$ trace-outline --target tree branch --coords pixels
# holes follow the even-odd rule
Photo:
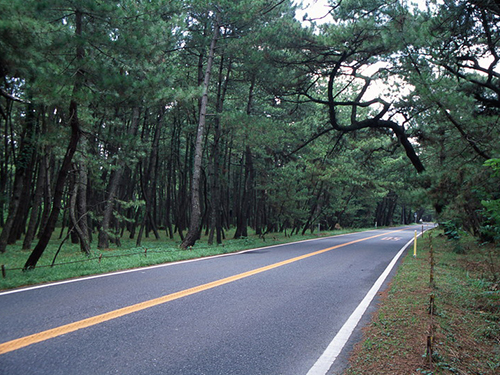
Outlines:
[[[319,132],[314,135],[290,152],[289,153],[285,155],[285,157],[289,157],[308,145],[309,144],[318,138],[330,132],[335,129],[332,127],[330,127]]]
[[[455,127],[459,132],[462,137],[473,149],[477,154],[487,160],[491,158],[491,156],[485,152],[480,149],[479,148],[474,140],[464,131],[462,127],[454,118],[445,107],[439,100],[435,100],[437,105],[442,111],[445,116]]]
[[[405,150],[408,157],[418,172],[422,172],[426,169],[421,162],[403,127],[392,121],[381,119],[388,111],[390,107],[388,103],[379,98],[366,102],[353,101],[341,102],[335,102],[335,96],[333,92],[335,78],[340,68],[342,59],[340,59],[332,70],[330,76],[328,84],[328,94],[330,121],[333,129],[343,132],[350,132],[360,130],[366,128],[382,129],[384,128],[392,130]],[[385,107],[375,117],[361,121],[357,121],[351,117],[351,124],[347,126],[343,126],[337,122],[336,113],[337,106],[352,106],[354,112],[356,107],[366,107],[375,103],[381,103]],[[366,85],[357,97],[360,100],[366,88]]]
[[[10,94],[7,92],[2,88],[0,88],[0,95],[12,101],[21,102],[19,103],[28,104],[31,102],[22,99]]]

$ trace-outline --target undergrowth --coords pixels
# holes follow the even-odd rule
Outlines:
[[[97,274],[171,262],[236,252],[242,250],[332,235],[344,234],[348,230],[337,230],[333,232],[324,232],[317,234],[312,234],[288,236],[282,233],[269,234],[264,238],[255,235],[236,240],[231,239],[233,234],[228,231],[226,239],[222,245],[208,245],[205,237],[201,238],[196,245],[188,250],[183,250],[179,248],[180,239],[164,239],[144,238],[141,247],[135,247],[135,240],[125,238],[121,240],[121,246],[102,250],[92,248],[90,256],[83,254],[77,244],[65,243],[52,266],[61,240],[53,239],[40,259],[35,269],[27,271],[22,270],[31,250],[22,250],[20,245],[9,245],[6,252],[0,255],[0,265],[4,268],[5,276],[0,276],[0,290]]]
[[[491,375],[500,373],[500,252],[498,247],[490,244],[479,244],[474,239],[463,234],[458,238],[452,238],[442,230],[435,230],[418,241],[417,258],[408,253],[389,288],[384,294],[378,310],[365,332],[364,340],[358,344],[351,359],[351,366],[344,375],[379,374],[475,374]],[[430,282],[430,245],[434,249],[434,284]],[[434,299],[433,314],[429,314],[431,295]]]

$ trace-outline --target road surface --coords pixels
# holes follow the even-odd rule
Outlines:
[[[12,375],[45,374],[91,374],[254,375],[307,375],[332,374],[344,367],[351,344],[360,338],[359,329],[374,308],[371,300],[391,268],[389,264],[396,261],[421,227],[413,226],[370,231],[257,249],[236,254],[170,264],[0,293],[0,374]]]

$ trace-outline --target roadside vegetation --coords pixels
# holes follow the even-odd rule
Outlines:
[[[440,228],[427,233],[418,242],[417,258],[409,251],[391,285],[382,295],[380,306],[366,330],[364,340],[358,344],[351,358],[351,366],[344,375],[384,374],[500,374],[500,251],[495,245],[478,243],[475,239],[463,233],[458,238]],[[433,250],[434,266],[433,281],[431,277],[431,245]]]
[[[187,250],[180,249],[180,238],[157,240],[153,237],[145,238],[141,247],[137,247],[135,241],[130,239],[123,239],[120,247],[113,247],[105,249],[92,249],[90,255],[82,253],[78,244],[67,243],[61,247],[60,240],[53,240],[42,257],[36,269],[23,271],[24,262],[29,254],[29,250],[22,250],[21,246],[12,245],[12,251],[0,254],[0,264],[3,269],[3,274],[0,280],[0,290],[91,275],[152,265],[216,255],[231,253],[247,249],[262,247],[297,241],[346,233],[356,231],[351,229],[317,233],[308,233],[304,235],[287,235],[283,232],[270,234],[265,236],[251,235],[243,239],[234,240],[232,236],[234,231],[227,233],[227,238],[222,245],[207,245],[207,237],[202,237],[195,246]]]

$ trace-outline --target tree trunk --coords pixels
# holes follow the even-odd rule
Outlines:
[[[7,189],[9,175],[8,177],[10,155],[9,150],[9,142],[11,139],[8,132],[11,115],[12,110],[14,102],[11,100],[7,100],[5,108],[2,118],[4,119],[3,135],[3,157],[0,166],[0,194],[3,196],[9,196]],[[3,198],[0,202],[0,227],[5,227],[4,208],[4,201]]]
[[[313,225],[315,220],[315,217],[320,210],[320,199],[321,195],[323,192],[323,182],[321,182],[319,187],[318,190],[317,195],[314,195],[312,205],[310,211],[309,216],[304,226],[301,234],[304,235],[308,229],[310,229],[312,234],[314,229]]]
[[[254,175],[251,150],[247,144],[245,154],[245,172],[243,186],[243,191],[240,198],[239,194],[236,196],[238,197],[236,211],[236,219],[237,223],[234,238],[236,239],[248,236],[248,219],[251,208],[251,199],[250,192],[253,181],[253,173]],[[250,116],[252,112],[256,76],[253,74],[251,81],[247,102],[246,115]],[[256,229],[256,233],[261,234],[260,225],[255,225]]]
[[[109,234],[114,207],[115,199],[121,179],[122,179],[125,162],[124,160],[120,160],[116,169],[111,175],[109,183],[107,188],[108,194],[106,198],[106,203],[99,229],[98,242],[98,248],[101,249],[109,248]],[[132,122],[128,132],[129,135],[135,135],[137,131],[139,123],[139,108],[135,107],[133,113]]]
[[[21,192],[23,188],[24,184],[25,177],[23,168],[17,168],[16,171],[13,188],[13,193],[11,199],[9,203],[8,211],[8,215],[3,228],[2,233],[0,236],[0,253],[4,253],[6,249],[10,235],[19,206],[21,197]]]
[[[222,217],[221,202],[220,171],[220,143],[222,132],[221,133],[220,115],[223,111],[223,106],[228,85],[232,66],[232,62],[229,62],[225,78],[223,74],[224,59],[221,58],[219,73],[216,110],[217,114],[214,120],[214,139],[212,156],[213,162],[211,181],[211,192],[212,200],[210,218],[210,229],[208,241],[209,246],[213,244],[214,234],[217,234],[216,239],[219,246],[222,242]]]
[[[253,182],[253,167],[251,148],[247,144],[245,154],[245,171],[243,184],[242,189],[243,189],[240,202],[238,202],[237,217],[237,226],[234,237],[236,239],[241,238],[248,237],[248,218],[250,213],[251,203],[251,197],[250,193]]]
[[[24,173],[24,182],[21,191],[19,206],[15,215],[13,227],[12,226],[8,240],[8,244],[15,244],[17,240],[19,240],[25,232],[30,209],[32,192],[31,189],[33,175],[36,158],[36,153],[33,146],[31,143],[29,147],[33,147],[33,151],[31,151],[31,159],[29,160]]]
[[[210,219],[210,230],[208,238],[208,244],[213,245],[214,235],[217,231],[217,244],[221,244],[222,240],[220,236],[221,226],[221,213],[220,206],[221,202],[220,195],[220,174],[219,170],[220,166],[219,155],[219,143],[221,135],[220,126],[220,118],[217,116],[215,120],[215,129],[213,149],[212,155],[213,163],[211,181],[211,193],[212,197]]]
[[[63,217],[63,223],[67,215],[67,220],[68,232],[66,238],[69,236],[72,244],[79,244],[79,236],[77,232],[75,227],[76,219],[76,206],[77,184],[76,168],[73,163],[72,170],[68,175],[67,202],[63,207],[65,207]],[[59,239],[63,239],[64,229],[64,225],[61,230]]]
[[[30,169],[29,165],[33,164],[34,145],[35,123],[34,110],[33,105],[29,104],[27,110],[26,126],[21,141],[21,145],[19,155],[16,162],[16,169],[12,196],[9,205],[8,216],[0,236],[0,253],[4,253],[9,239],[11,235],[11,231],[14,226],[17,215],[25,187],[27,183],[29,169]]]
[[[396,206],[397,198],[398,198],[396,193],[390,190],[387,195],[383,199],[377,206],[375,214],[375,220],[378,226],[387,226],[391,225],[393,221],[393,217]]]
[[[214,26],[214,31],[210,47],[203,86],[204,91],[201,102],[198,127],[195,146],[195,150],[193,171],[191,189],[191,213],[188,233],[182,243],[181,248],[186,249],[191,246],[193,246],[200,236],[201,214],[200,188],[201,174],[201,168],[203,152],[203,148],[208,98],[208,92],[211,72],[215,51],[216,44],[219,36],[219,20]]]
[[[30,218],[26,234],[24,238],[23,245],[23,250],[29,250],[36,233],[38,217],[40,212],[40,208],[42,204],[43,197],[43,193],[45,188],[44,185],[46,181],[46,161],[45,163],[46,156],[42,156],[39,161],[37,181]]]
[[[166,190],[165,213],[165,226],[166,234],[170,239],[174,239],[171,219],[172,195],[172,174],[173,170],[172,165],[172,160],[169,160],[167,164],[167,183]]]
[[[98,249],[104,249],[109,248],[109,234],[112,216],[113,216],[114,202],[123,171],[121,168],[117,168],[111,175],[109,183],[107,187],[108,194],[106,200],[106,205],[103,214],[103,218],[100,225],[99,229],[98,240]]]
[[[156,185],[156,175],[150,183],[152,174],[158,161],[158,151],[162,122],[163,114],[160,112],[154,134],[149,161],[141,186],[143,197],[146,203],[144,216],[137,239],[136,246],[140,248],[144,228],[148,220],[151,224],[153,230],[155,234],[156,239],[159,239],[159,235],[157,230],[155,221],[152,215],[153,196]]]
[[[75,83],[73,89],[73,96],[70,102],[69,109],[71,136],[58,176],[55,187],[52,209],[46,224],[40,236],[38,243],[30,255],[24,266],[24,270],[35,268],[38,261],[45,250],[55,229],[61,208],[62,201],[66,179],[71,167],[72,160],[77,148],[81,133],[78,115],[78,104],[75,99],[83,83],[83,72],[82,67],[77,65]],[[80,38],[82,34],[82,13],[78,8],[75,12],[75,34]],[[84,56],[84,50],[82,45],[76,46],[76,60],[79,65]]]
[[[337,218],[335,223],[334,224],[334,229],[338,223],[341,227],[343,225],[342,220],[345,213],[346,212],[351,200],[355,195],[357,188],[353,187],[347,199],[346,200],[342,210],[335,212],[336,218]]]
[[[90,246],[88,242],[88,234],[83,233],[80,223],[86,218],[84,217],[77,217],[77,200],[79,188],[79,175],[75,169],[75,181],[72,185],[72,190],[70,193],[70,200],[69,209],[70,219],[72,226],[71,230],[77,234],[77,241],[80,245],[81,251],[89,255],[90,253]]]
[[[25,264],[23,269],[31,269],[35,268],[37,263],[49,242],[56,225],[60,210],[64,191],[64,187],[68,173],[71,168],[71,162],[74,154],[75,154],[80,136],[80,132],[79,123],[77,115],[78,104],[73,100],[71,100],[69,113],[70,111],[71,138],[60,170],[58,176],[55,187],[52,209],[45,227],[42,232],[38,243]]]
[[[82,149],[84,150],[79,165],[78,187],[77,194],[77,212],[79,220],[79,226],[81,229],[80,243],[82,252],[90,254],[90,233],[88,225],[87,190],[88,192],[88,176],[86,152],[87,138],[84,136],[82,140]]]

